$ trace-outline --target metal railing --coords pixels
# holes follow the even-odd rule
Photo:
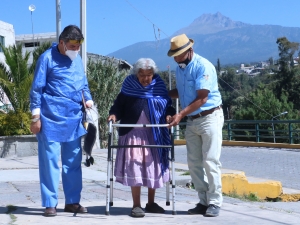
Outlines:
[[[223,128],[223,140],[228,140],[245,141],[281,143],[298,144],[300,143],[300,120],[225,120]],[[184,139],[184,134],[186,122],[184,122],[179,124],[180,126],[179,132],[174,132],[179,135],[180,139]]]

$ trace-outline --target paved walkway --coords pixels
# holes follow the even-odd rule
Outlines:
[[[223,146],[221,155],[221,159],[222,167],[225,169],[244,171],[247,177],[255,177],[279,181],[281,182],[283,187],[288,188],[300,190],[300,149],[283,149],[275,148],[253,147],[245,147]],[[186,158],[186,146],[176,146],[176,162],[187,163]]]
[[[20,225],[33,224],[98,224],[102,223],[109,224],[115,224],[117,223],[128,224],[225,224],[300,224],[300,202],[245,202],[234,198],[224,197],[224,201],[219,217],[213,218],[204,217],[200,215],[188,215],[187,210],[194,207],[198,199],[197,194],[194,190],[186,188],[184,184],[190,180],[190,176],[181,176],[179,171],[176,174],[176,182],[180,185],[176,187],[176,204],[175,204],[177,215],[172,215],[172,206],[165,206],[165,188],[157,189],[156,201],[165,208],[166,214],[152,214],[146,213],[146,217],[137,219],[129,216],[132,204],[130,188],[114,182],[114,200],[113,205],[110,209],[110,216],[105,216],[106,192],[106,184],[107,150],[99,150],[94,151],[95,164],[89,168],[83,167],[83,181],[84,183],[81,204],[89,208],[88,214],[74,216],[72,213],[63,213],[64,201],[64,197],[61,185],[59,194],[58,215],[52,218],[42,217],[44,209],[40,205],[40,197],[38,173],[37,156],[33,156],[20,158],[0,158],[0,224],[16,224]],[[184,159],[184,151],[177,147],[176,156],[176,168],[187,168],[186,164],[179,159]],[[226,155],[231,158],[230,154],[234,154],[237,162],[239,160],[237,156],[238,152],[231,152],[227,149],[223,151],[223,167],[227,162]],[[142,190],[142,204],[145,205],[147,200],[147,191],[144,187]],[[247,154],[252,155],[256,149],[248,148]],[[231,168],[230,165],[237,166],[233,163],[229,163],[225,169],[238,169],[236,168]],[[278,165],[279,168],[286,169],[284,165]],[[262,175],[267,169],[260,169]],[[256,170],[257,164],[252,166],[253,170]],[[14,210],[14,206],[17,209],[8,214],[9,210]],[[293,178],[299,180],[299,176]],[[246,164],[246,160],[241,160]],[[260,157],[259,153],[256,157]]]

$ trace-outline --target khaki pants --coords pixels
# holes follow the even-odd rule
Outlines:
[[[224,122],[223,110],[219,109],[208,115],[192,120],[188,118],[185,135],[187,146],[187,156],[189,169],[193,183],[198,194],[201,204],[208,206],[210,203],[221,207],[223,199],[222,194],[221,169],[221,164],[219,160],[220,159],[222,143],[222,129]]]

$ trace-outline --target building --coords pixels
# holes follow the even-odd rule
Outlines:
[[[49,43],[56,42],[56,32],[50,32],[48,33],[44,33],[32,34],[28,34],[16,35],[15,38],[15,43],[18,44],[22,44],[22,51],[24,55],[26,51],[28,52],[32,52],[34,49],[35,48],[39,46],[43,43],[46,42],[51,42]],[[32,62],[32,54],[31,54],[29,59],[28,62],[29,66]]]
[[[15,44],[15,32],[12,24],[7,23],[2,21],[0,21],[0,63],[2,63],[5,65],[6,65],[2,47],[1,46],[7,47],[11,46]],[[3,90],[0,87],[0,113],[5,113],[9,110],[12,109],[11,103],[10,102]]]
[[[245,73],[250,74],[250,73],[254,68],[254,66],[247,66],[246,68],[244,64],[241,64],[240,69],[235,72],[238,73]]]
[[[27,52],[32,52],[35,48],[39,46],[45,42],[51,42],[49,43],[57,42],[56,38],[56,32],[43,33],[29,34],[16,35],[12,24],[7,23],[0,20],[0,64],[1,62],[5,64],[5,59],[1,45],[7,47],[17,44],[22,44],[22,50],[23,56]],[[113,58],[91,53],[87,53],[87,58],[94,61],[111,62],[118,67],[120,71],[123,70],[128,70],[132,68],[130,64],[124,60]],[[12,108],[11,103],[4,92],[0,87],[0,113],[6,112]],[[33,59],[31,53],[28,61],[28,65],[32,64]]]
[[[15,44],[15,34],[14,29],[12,24],[6,23],[2,21],[0,21],[0,57],[0,62],[5,62],[5,59],[1,45],[7,47]]]
[[[51,32],[49,33],[40,33],[32,35],[33,34],[28,34],[16,35],[15,42],[16,40],[16,44],[22,44],[23,48],[23,55],[26,51],[30,52],[34,50],[34,48],[40,46],[42,43],[47,42],[54,43],[52,42],[57,42],[56,37],[56,32]],[[133,68],[132,67],[129,63],[124,60],[117,59],[104,56],[87,52],[87,58],[92,60],[94,61],[98,60],[103,61],[112,60],[114,63],[114,65],[118,65],[119,70],[127,69],[126,70]],[[28,64],[32,64],[32,54],[28,60]]]

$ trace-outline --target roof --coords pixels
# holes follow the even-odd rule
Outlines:
[[[27,34],[15,35],[15,38],[16,42],[21,41],[32,41],[34,35],[34,39],[36,40],[47,39],[52,39],[56,40],[56,32],[49,32],[47,33],[37,33],[33,35],[33,34]]]
[[[87,53],[87,57],[93,61],[95,62],[98,61],[106,62],[108,60],[112,60],[114,64],[118,66],[119,70],[130,70],[133,66],[126,61],[125,60],[113,58],[97,54],[91,53]]]

